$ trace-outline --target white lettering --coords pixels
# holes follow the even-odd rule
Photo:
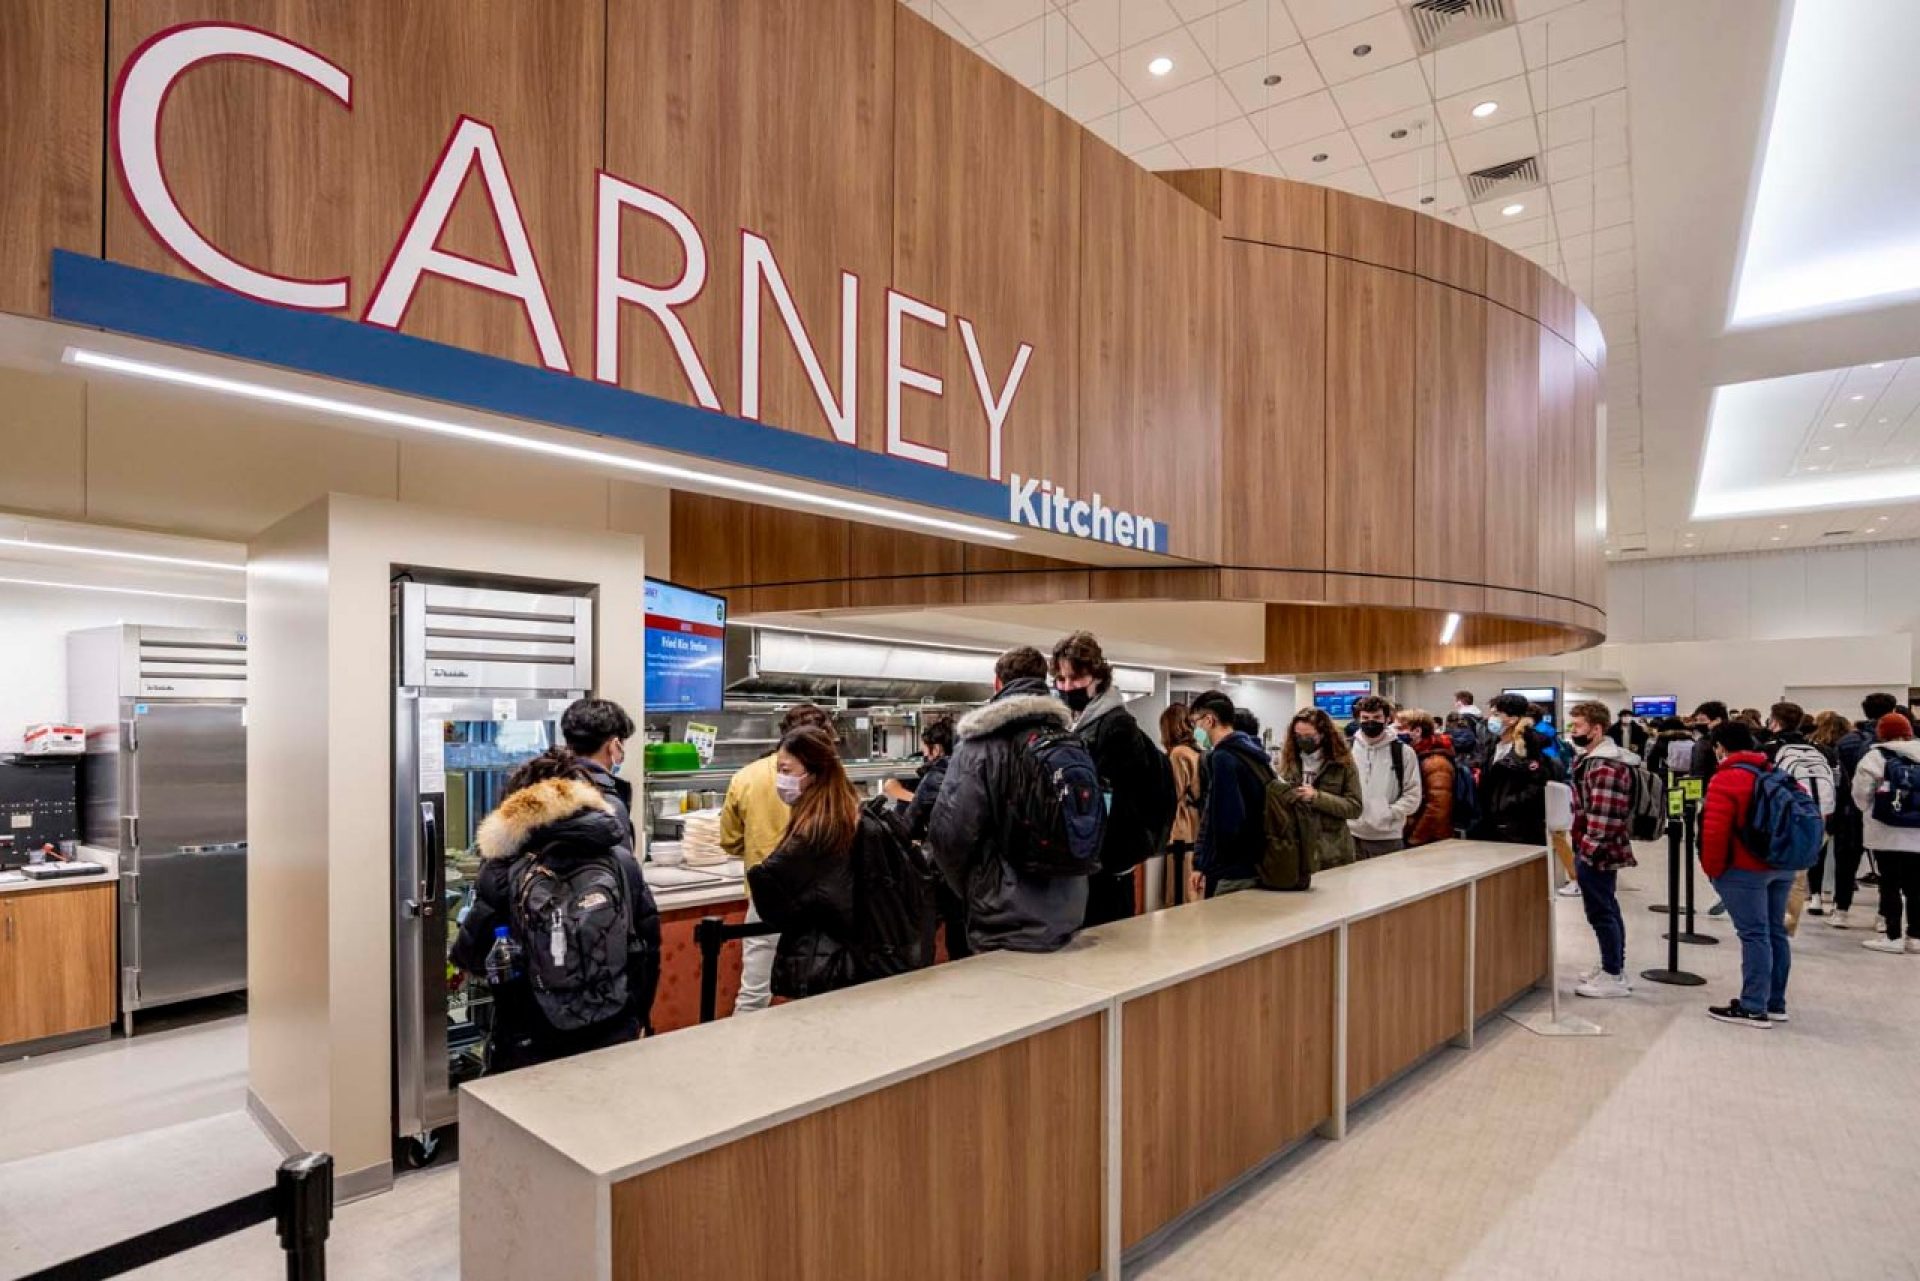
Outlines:
[[[544,365],[568,373],[571,367],[493,129],[483,122],[463,115],[457,122],[374,293],[363,321],[398,330],[423,275],[434,274],[520,301]],[[506,249],[510,271],[438,249],[438,242],[468,176],[477,162],[490,209]]]
[[[1089,521],[1090,508],[1088,503],[1082,500],[1074,500],[1068,508],[1068,521],[1071,532],[1077,536],[1084,538],[1089,537],[1091,532]]]
[[[849,445],[856,444],[856,380],[859,279],[851,273],[842,271],[841,358],[841,393],[836,403],[815,349],[796,308],[769,243],[754,232],[742,230],[741,331],[741,416],[758,421],[760,416],[760,299],[763,286],[770,293],[835,438]]]
[[[597,256],[595,298],[595,379],[617,385],[620,380],[620,307],[625,302],[651,312],[666,334],[698,403],[707,409],[719,411],[722,407],[699,353],[675,309],[692,301],[705,288],[708,256],[700,230],[687,213],[664,196],[603,172],[599,173],[596,221]],[[679,279],[665,286],[643,283],[620,275],[622,215],[629,208],[659,219],[680,240],[685,262]]]
[[[1114,542],[1114,511],[1103,503],[1101,495],[1096,492],[1093,497],[1092,537],[1097,541]]]
[[[1001,479],[1003,428],[1033,351],[1031,344],[1020,343],[1005,382],[997,396],[991,390],[973,325],[966,317],[959,317],[958,323],[976,389],[989,423],[989,475],[996,480]]]
[[[1042,522],[1033,502],[1040,483],[1036,478],[1027,479],[1023,486],[1020,475],[1014,474],[1009,482],[1010,512],[1009,518],[1012,523],[1039,526]]]
[[[1148,551],[1158,551],[1157,522],[1147,517],[1136,514],[1131,517],[1136,525],[1136,538],[1133,546]]]
[[[166,180],[159,147],[160,123],[167,99],[182,74],[202,63],[225,58],[247,59],[281,67],[322,89],[343,105],[351,106],[351,76],[316,53],[266,32],[222,24],[197,24],[169,30],[150,41],[126,64],[116,90],[112,122],[114,149],[130,203],[156,239],[185,264],[218,285],[253,298],[303,310],[328,311],[345,309],[349,302],[349,279],[313,281],[283,277],[249,267],[217,249],[191,224],[174,199]]]
[[[947,313],[889,288],[887,296],[886,367],[886,451],[890,454],[944,468],[948,466],[948,451],[903,438],[901,419],[901,394],[903,388],[910,387],[939,398],[944,395],[944,380],[938,376],[904,366],[902,352],[902,326],[904,318],[911,318],[941,329],[947,328]]]

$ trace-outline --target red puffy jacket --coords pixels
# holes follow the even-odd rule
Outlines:
[[[1752,751],[1730,753],[1712,775],[1705,795],[1700,852],[1701,866],[1710,879],[1718,879],[1731,867],[1760,872],[1777,870],[1750,852],[1738,836],[1751,804],[1756,777],[1746,770],[1732,767],[1750,764],[1764,770],[1770,767],[1763,752]]]

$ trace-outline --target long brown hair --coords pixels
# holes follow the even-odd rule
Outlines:
[[[1815,716],[1815,728],[1809,736],[1809,741],[1816,746],[1829,749],[1835,748],[1841,739],[1852,730],[1853,726],[1846,716],[1836,710],[1823,710]]]
[[[1299,710],[1289,723],[1283,748],[1281,774],[1287,778],[1300,779],[1302,775],[1294,728],[1302,722],[1312,724],[1321,739],[1321,750],[1327,762],[1352,764],[1351,750],[1347,741],[1335,726],[1326,712],[1318,707]]]
[[[805,725],[783,736],[777,751],[790,756],[806,769],[811,781],[793,805],[789,824],[781,843],[797,842],[823,849],[834,856],[846,853],[853,844],[858,824],[858,798],[848,778],[829,731]]]
[[[1162,713],[1159,720],[1159,728],[1161,743],[1164,749],[1169,752],[1176,746],[1195,746],[1188,707],[1181,703],[1172,703]]]

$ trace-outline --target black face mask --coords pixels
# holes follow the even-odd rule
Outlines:
[[[1064,689],[1059,691],[1060,697],[1069,708],[1076,713],[1084,711],[1089,705],[1092,700],[1092,691],[1090,687]]]
[[[1385,732],[1387,727],[1384,722],[1360,722],[1359,727],[1360,733],[1371,739],[1377,739]]]
[[[1295,741],[1300,753],[1310,755],[1318,751],[1322,743],[1318,736],[1298,736]]]
[[[1595,741],[1594,736],[1588,735],[1583,736],[1579,735],[1570,735],[1569,740],[1573,746],[1580,749],[1584,749],[1588,747]]]

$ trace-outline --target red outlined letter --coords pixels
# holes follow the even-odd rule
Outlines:
[[[423,275],[435,274],[521,301],[543,363],[552,369],[571,373],[571,366],[494,131],[486,123],[463,115],[456,123],[362,318],[368,323],[398,329]],[[440,249],[437,245],[469,173],[477,162],[496,227],[504,244],[511,270],[506,270]]]
[[[257,299],[304,310],[330,311],[348,307],[349,279],[310,281],[278,276],[246,266],[217,249],[188,221],[167,185],[159,147],[160,125],[168,96],[180,78],[200,63],[229,58],[263,62],[287,69],[351,108],[351,76],[321,55],[261,30],[228,24],[206,23],[173,27],[154,35],[129,58],[116,85],[110,116],[112,142],[126,196],[151,234],[183,263],[218,285]]]
[[[911,387],[937,397],[944,395],[944,381],[938,376],[904,366],[902,355],[902,324],[904,318],[911,318],[944,330],[948,323],[947,313],[889,288],[887,296],[886,365],[886,451],[891,454],[944,468],[949,465],[947,451],[903,438],[901,430],[901,395],[903,387]]]
[[[1001,480],[1003,428],[1033,351],[1032,346],[1024,342],[1020,343],[1003,387],[997,397],[992,393],[972,323],[966,317],[959,317],[958,323],[976,388],[990,425],[989,474],[995,480]]]
[[[596,211],[595,379],[618,386],[620,347],[619,310],[623,303],[633,303],[652,313],[667,335],[699,404],[710,410],[722,410],[712,381],[686,328],[674,309],[695,299],[706,285],[707,253],[701,232],[690,216],[666,197],[603,172],[599,172]],[[621,216],[626,208],[636,209],[662,221],[681,241],[685,264],[678,281],[658,287],[621,276]]]
[[[758,421],[760,416],[760,302],[763,286],[771,295],[835,438],[848,445],[856,444],[856,385],[859,279],[851,273],[842,271],[841,348],[841,389],[837,404],[811,339],[807,333],[768,241],[750,230],[742,229],[741,326],[741,417]]]

